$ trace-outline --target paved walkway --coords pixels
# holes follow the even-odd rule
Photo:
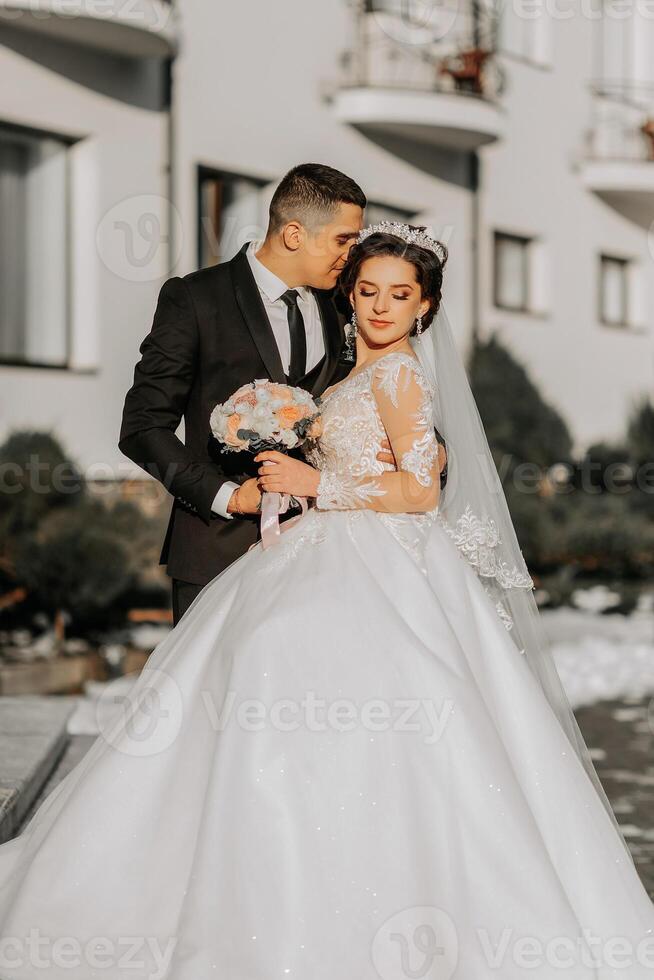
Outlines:
[[[635,698],[618,701],[605,701],[576,711],[576,716],[585,739],[593,753],[594,762],[645,886],[654,901],[654,698]]]
[[[68,744],[67,721],[74,709],[76,702],[75,698],[0,697],[0,842],[10,839],[24,822],[25,816],[48,776],[57,765]]]

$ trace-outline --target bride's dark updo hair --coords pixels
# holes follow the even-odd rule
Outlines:
[[[422,319],[423,329],[429,327],[437,313],[440,306],[442,295],[443,273],[448,256],[448,248],[441,242],[437,241],[438,253],[407,242],[395,235],[384,232],[375,232],[366,237],[363,241],[352,246],[339,279],[339,289],[348,301],[351,294],[354,290],[362,265],[366,260],[377,257],[390,256],[403,259],[414,266],[416,279],[421,289],[422,297],[430,299],[430,306]],[[424,226],[408,226],[412,231],[421,232],[426,230]],[[416,333],[415,323],[410,332],[410,336]]]

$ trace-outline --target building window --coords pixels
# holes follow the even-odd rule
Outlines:
[[[364,224],[367,226],[381,223],[383,221],[389,221],[403,223],[413,224],[415,215],[414,212],[377,202],[369,201],[366,208]]]
[[[531,239],[507,233],[495,232],[494,237],[494,305],[501,308],[528,312],[530,308],[530,251]]]
[[[231,259],[247,241],[263,239],[267,227],[268,215],[267,182],[234,174],[211,170],[200,166],[198,172],[199,241],[198,246],[200,268],[206,267]]]
[[[600,255],[599,290],[599,318],[602,323],[609,325],[627,326],[629,322],[629,303],[628,299],[630,263],[627,259],[604,255]]]
[[[70,246],[68,230],[69,199],[68,154],[70,143],[55,137],[0,123],[0,363],[60,367],[67,366],[70,354],[69,319],[69,292]]]

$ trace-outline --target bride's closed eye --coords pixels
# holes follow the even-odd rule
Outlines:
[[[371,297],[376,294],[373,292],[368,292],[360,288],[359,295],[363,297]],[[393,295],[392,299],[399,300],[406,300],[410,297],[407,295]]]

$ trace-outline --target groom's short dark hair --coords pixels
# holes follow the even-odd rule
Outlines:
[[[346,203],[355,204],[365,210],[367,201],[363,191],[355,181],[343,173],[326,165],[307,163],[295,167],[286,174],[275,191],[269,209],[269,232],[276,232],[291,220],[298,220],[307,228],[314,229],[327,223],[336,212],[340,204]]]

